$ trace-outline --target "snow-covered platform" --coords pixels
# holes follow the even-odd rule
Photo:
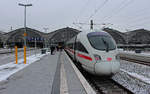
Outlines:
[[[71,61],[64,52],[56,52],[55,55],[45,54],[47,55],[36,54],[38,55],[34,56],[35,55],[28,57],[26,66],[25,64],[24,66],[22,59],[21,62],[20,60],[18,65],[10,63],[0,66],[0,94],[69,94],[89,94],[87,93],[95,94],[93,93],[92,93],[92,89],[79,72],[80,71],[76,72],[78,70],[72,67],[76,67],[74,66],[73,66]]]
[[[16,51],[15,50],[14,48],[10,49],[6,49],[2,48],[0,50],[0,54],[12,53]],[[25,49],[21,48],[18,48],[18,52],[23,51]],[[27,48],[26,50],[28,51],[29,50],[34,50],[34,48]]]

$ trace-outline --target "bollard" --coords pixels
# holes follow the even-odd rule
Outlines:
[[[17,46],[15,46],[15,54],[16,60],[16,64],[18,64],[18,53]]]
[[[26,46],[24,46],[24,64],[26,64]]]

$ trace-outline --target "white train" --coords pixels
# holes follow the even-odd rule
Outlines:
[[[77,36],[74,37],[66,43],[65,49],[74,60],[78,61],[85,70],[95,75],[106,75],[110,76],[118,72],[119,72],[120,68],[120,64],[119,59],[117,56],[118,52],[116,44],[113,38],[108,33],[101,30],[92,30],[88,31],[84,31],[80,32]]]

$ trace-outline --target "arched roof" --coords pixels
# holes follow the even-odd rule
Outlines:
[[[0,33],[0,42],[3,42],[3,34]]]
[[[125,44],[126,43],[126,39],[125,41],[126,38],[126,35],[125,34],[113,29],[107,28],[102,29],[107,32],[113,37],[117,44]]]
[[[143,29],[139,29],[137,30],[131,31],[126,34],[128,34],[129,42],[129,43],[136,44],[145,44],[150,43],[150,31]]]
[[[81,31],[71,28],[67,27],[65,28],[59,29],[55,31],[50,33],[49,37],[49,41],[52,42],[64,42],[68,40],[73,37]]]
[[[5,34],[4,33],[5,39],[5,41],[10,42],[22,42],[24,37],[23,35],[24,33],[24,28],[19,28],[21,29],[17,29],[13,31],[9,32]],[[30,28],[26,28],[27,36],[27,38],[38,37],[39,38],[43,38],[44,33],[41,32]]]

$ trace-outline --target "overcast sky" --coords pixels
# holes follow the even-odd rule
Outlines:
[[[32,7],[28,7],[27,10],[27,27],[33,28],[44,32],[43,28],[49,28],[48,32],[49,32],[65,27],[69,26],[70,27],[76,28],[78,29],[80,25],[84,30],[85,29],[90,27],[87,25],[81,25],[78,24],[74,25],[72,24],[73,22],[78,23],[86,23],[88,24],[90,19],[94,19],[94,23],[99,24],[105,23],[108,25],[107,26],[115,28],[120,30],[125,33],[125,30],[131,30],[135,29],[144,28],[150,30],[150,0],[0,0],[0,31],[4,31],[6,32],[10,31],[11,25],[13,29],[15,29],[23,27],[24,11],[24,7],[18,6],[18,3],[32,3],[33,5]],[[100,28],[104,25],[96,25],[95,28]]]

